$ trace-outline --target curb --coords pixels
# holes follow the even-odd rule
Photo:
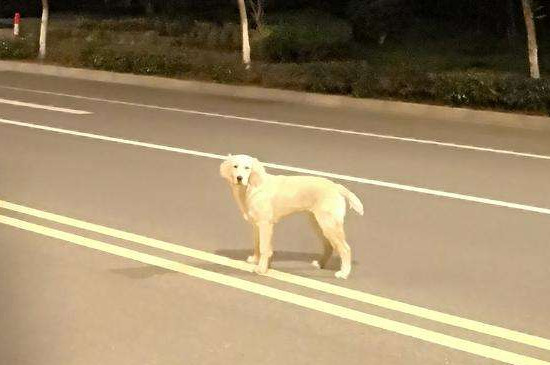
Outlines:
[[[336,108],[340,107],[351,108],[405,117],[423,118],[428,120],[439,119],[447,121],[481,125],[487,125],[534,130],[550,131],[550,117],[478,110],[404,102],[369,99],[361,99],[345,96],[339,96],[273,89],[251,86],[237,86],[166,78],[162,77],[137,75],[111,72],[14,61],[0,61],[0,71],[8,71],[70,78],[90,81],[107,82],[138,86],[184,91],[215,96],[234,97],[248,99]]]

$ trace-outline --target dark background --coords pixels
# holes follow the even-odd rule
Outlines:
[[[284,12],[312,8],[325,11],[346,20],[352,24],[355,38],[360,41],[368,41],[375,37],[376,29],[383,27],[389,36],[399,39],[399,35],[421,28],[423,34],[431,34],[435,37],[453,36],[457,33],[468,32],[491,38],[509,38],[524,34],[524,28],[520,0],[425,0],[419,1],[405,0],[264,0],[267,15]],[[184,16],[221,22],[238,21],[236,1],[220,0],[90,0],[86,1],[68,0],[50,0],[51,13],[61,13],[65,12],[115,16],[138,15],[148,14],[157,16],[162,15],[172,17]],[[36,16],[40,14],[40,0],[21,1],[11,0],[1,0],[0,5],[1,16],[10,17],[17,10],[24,16]],[[539,36],[544,41],[544,35],[550,27],[548,13],[550,5],[548,1],[539,0],[534,2]]]

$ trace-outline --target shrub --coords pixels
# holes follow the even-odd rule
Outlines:
[[[77,29],[87,31],[122,32],[142,32],[153,31],[162,36],[167,36],[178,37],[183,35],[191,29],[192,24],[187,17],[181,17],[176,20],[162,17],[152,18],[130,18],[108,19],[105,20],[89,18],[80,18],[77,22]]]
[[[81,63],[87,67],[116,72],[126,72],[138,74],[159,75],[177,77],[188,77],[192,76],[202,79],[225,83],[246,82],[248,75],[240,61],[237,55],[225,55],[212,52],[187,50],[183,52],[163,54],[152,54],[148,53],[97,48],[91,44],[82,51],[80,58]]]
[[[369,67],[363,62],[332,62],[328,63],[316,62],[318,63],[295,64],[265,65],[261,70],[262,84],[265,86],[290,89],[324,93],[341,94],[350,94],[355,80]]]
[[[436,84],[437,99],[449,104],[460,106],[468,106],[498,108],[509,110],[542,111],[550,114],[550,80],[546,79],[535,80],[511,75],[499,75],[484,73],[463,72],[463,73],[442,74],[438,76]]]
[[[169,56],[142,54],[137,54],[133,52],[120,52],[109,49],[97,49],[90,45],[81,52],[81,61],[85,66],[97,69],[119,72],[125,72],[141,74],[149,74],[173,76],[177,74],[174,70],[174,64],[166,61],[171,61]]]
[[[474,72],[450,73],[430,73],[407,70],[397,72],[372,68],[363,62],[335,62],[328,63],[264,65],[260,72],[261,82],[264,86],[335,94],[350,94],[357,97],[385,98],[419,102],[431,102],[457,106],[509,110],[550,113],[550,79],[535,80],[513,75],[493,74]]]
[[[90,31],[110,31],[114,32],[127,31],[132,31],[136,32],[143,31],[154,30],[155,22],[154,20],[146,18],[132,18],[110,19],[103,20],[91,18],[79,18],[77,25],[78,29]]]
[[[413,18],[408,0],[351,0],[347,6],[347,13],[353,27],[354,36],[359,40],[364,41],[379,41],[382,36],[394,34],[402,34],[405,27],[407,27]]]
[[[95,49],[91,45],[81,53],[81,62],[88,67],[110,71],[181,77],[191,77],[225,83],[254,83],[269,87],[324,93],[351,95],[358,97],[386,98],[410,101],[435,102],[455,106],[480,107],[550,113],[550,79],[533,80],[513,75],[491,74],[477,72],[457,73],[442,73],[434,74],[409,70],[391,71],[373,68],[364,62],[329,62],[273,64],[256,64],[251,71],[245,71],[242,65],[238,54],[222,54],[214,52],[191,50],[167,54],[153,54],[104,49]]]
[[[256,55],[265,60],[277,62],[307,62],[345,58],[349,43],[351,39],[351,27],[344,21],[323,13],[315,11],[307,11],[287,14],[273,18],[256,38],[253,44]]]
[[[34,51],[32,46],[33,42],[27,41],[24,39],[13,39],[15,40],[0,39],[0,59],[25,59],[33,57],[37,51]]]
[[[185,46],[189,46],[199,48],[232,51],[240,50],[241,35],[239,26],[235,24],[227,23],[221,26],[211,23],[195,22],[189,31],[181,36],[182,38],[181,43]]]
[[[54,40],[54,42],[58,42],[73,38],[78,35],[78,31],[70,28],[55,28],[50,27],[48,31],[48,38]]]
[[[184,18],[180,21],[168,21],[164,19],[156,19],[154,22],[154,28],[158,33],[159,35],[163,36],[180,37],[190,30],[191,23]]]
[[[534,112],[550,113],[550,79],[535,80],[512,75],[475,72],[440,73],[436,74],[415,72],[394,74],[377,72],[364,74],[362,78],[355,84],[352,93],[359,97],[383,97],[414,101],[428,101],[442,103],[447,105],[483,108],[493,108],[507,110],[520,110]]]
[[[435,88],[435,82],[433,75],[406,69],[392,70],[369,69],[362,73],[353,86],[352,94],[357,97],[372,97],[395,98],[412,101],[420,101],[418,100],[430,101],[434,100]]]

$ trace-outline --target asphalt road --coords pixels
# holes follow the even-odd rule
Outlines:
[[[3,72],[0,77],[0,361],[4,364],[384,364],[550,364],[550,133],[435,120],[417,120],[357,110],[301,106]],[[334,257],[328,270],[319,271],[308,264],[322,251],[307,219],[297,214],[275,226],[273,271],[266,277],[254,276],[242,262],[250,253],[252,237],[219,173],[220,155],[246,153],[280,167],[269,172],[291,174],[295,168],[330,176],[355,192],[365,204],[365,217],[349,212],[346,227],[355,265],[348,281],[333,278],[339,262]]]

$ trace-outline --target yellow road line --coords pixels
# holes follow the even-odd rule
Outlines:
[[[24,221],[0,215],[0,223],[21,229],[115,255],[151,265],[182,273],[187,275],[277,300],[367,325],[472,354],[514,365],[550,365],[549,362],[469,341],[395,321],[354,310],[341,306],[244,280],[227,275],[210,271],[110,244]]]
[[[464,329],[543,349],[550,350],[550,340],[497,326],[436,311],[348,288],[342,287],[324,282],[270,269],[266,276],[288,283],[339,296],[407,314]],[[171,252],[236,269],[251,272],[253,271],[253,265],[241,261],[199,250],[103,226],[47,212],[0,200],[0,208],[2,208],[86,230]]]

